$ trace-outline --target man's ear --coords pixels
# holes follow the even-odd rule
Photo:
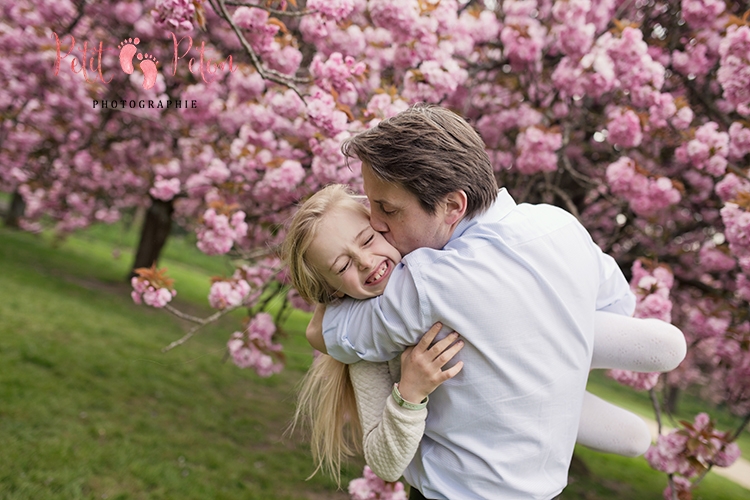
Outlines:
[[[466,193],[462,190],[458,190],[447,194],[445,200],[445,222],[449,225],[453,225],[459,222],[464,216],[466,212],[468,202]]]

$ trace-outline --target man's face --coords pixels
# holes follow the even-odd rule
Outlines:
[[[444,208],[439,206],[435,214],[429,214],[422,208],[417,197],[399,185],[386,182],[377,177],[370,167],[363,164],[362,169],[365,193],[369,199],[371,211],[370,222],[373,228],[384,236],[388,242],[405,255],[418,248],[427,247],[440,250],[449,240],[453,228],[446,223],[443,216]]]

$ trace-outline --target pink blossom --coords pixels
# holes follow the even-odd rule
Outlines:
[[[399,482],[392,483],[384,481],[374,474],[374,472],[366,465],[363,472],[363,477],[352,480],[349,484],[348,490],[352,500],[407,500],[407,496],[404,487],[403,483]]]
[[[417,70],[408,71],[405,79],[403,95],[405,99],[412,101],[420,101],[437,103],[454,93],[458,87],[466,80],[469,74],[452,59],[446,61],[442,64],[434,60],[423,61]]]
[[[276,330],[272,317],[266,313],[258,313],[250,322],[245,332],[235,332],[227,343],[228,350],[235,364],[241,368],[253,368],[260,377],[267,377],[280,372],[283,368],[283,364],[280,360],[278,354],[282,347],[281,345],[273,342],[273,336]]]
[[[653,103],[649,108],[649,123],[656,128],[662,128],[667,126],[667,120],[674,116],[677,111],[677,108],[672,94],[655,92],[652,99]]]
[[[334,90],[340,94],[346,94],[355,93],[352,100],[356,101],[356,90],[352,81],[356,77],[361,76],[364,72],[366,67],[363,62],[356,62],[353,57],[349,56],[344,57],[341,53],[332,53],[325,62],[319,54],[314,57],[310,67],[310,72],[314,79],[316,84],[324,90],[329,91]]]
[[[607,167],[606,176],[611,192],[628,200],[631,208],[636,214],[646,216],[652,215],[663,209],[680,201],[681,196],[670,179],[664,177],[650,178],[636,170],[635,162],[629,158],[624,156]]]
[[[726,6],[723,0],[681,0],[681,13],[686,22],[693,28],[702,28],[711,26],[715,22],[716,18],[724,12]]]
[[[687,45],[684,52],[676,51],[672,52],[672,67],[680,73],[686,76],[707,76],[719,58],[715,55],[710,53],[708,46],[704,43],[699,42],[692,45]]]
[[[617,145],[628,148],[639,146],[642,140],[642,134],[640,120],[634,111],[630,110],[624,110],[620,108],[616,108],[608,113],[609,121],[607,124],[607,141],[613,145]]]
[[[250,30],[259,29],[263,28],[266,24],[269,18],[269,13],[265,10],[253,7],[241,6],[234,11],[233,20],[239,27]]]
[[[192,0],[156,0],[154,7],[156,8],[152,13],[157,26],[163,29],[174,31],[177,33],[186,33],[193,30],[193,21],[195,13],[195,6]]]
[[[622,370],[610,370],[606,373],[609,377],[624,385],[628,386],[636,390],[643,391],[650,390],[657,385],[661,373],[658,372],[644,373]]]
[[[674,127],[679,130],[684,130],[688,128],[692,122],[694,117],[694,114],[691,108],[687,106],[683,106],[677,110],[676,114],[672,117],[671,122]]]
[[[750,152],[750,128],[744,128],[740,122],[733,122],[730,126],[728,131],[729,137],[729,146],[728,157],[733,160],[740,160]]]
[[[720,66],[717,72],[717,80],[721,85],[726,100],[737,109],[738,113],[746,116],[750,115],[750,27],[732,25],[727,28],[726,36],[722,40],[719,47],[720,59]]]
[[[331,94],[318,89],[310,98],[307,104],[307,110],[308,116],[312,123],[328,136],[334,136],[343,131],[346,127],[348,119],[345,113],[337,109],[335,102]]]
[[[587,22],[587,15],[591,7],[591,0],[574,0],[563,2],[555,2],[552,8],[552,15],[559,24],[553,26],[552,33],[556,38],[556,45],[561,52],[572,57],[579,57],[588,52],[593,43],[596,27],[593,23]]]
[[[308,10],[315,11],[328,19],[335,21],[340,21],[349,15],[354,8],[355,3],[354,0],[309,0],[305,3]]]
[[[702,245],[699,255],[701,267],[710,272],[714,271],[725,272],[733,269],[736,265],[735,259],[715,246],[712,242],[707,242]]]
[[[526,174],[532,174],[538,172],[545,172],[557,170],[557,156],[556,151],[562,147],[562,136],[559,132],[545,131],[533,126],[528,128],[519,134],[516,143],[518,154],[515,165],[519,172]]]
[[[154,286],[149,280],[141,277],[132,277],[131,284],[133,288],[131,295],[132,300],[137,304],[145,303],[147,305],[157,308],[162,308],[176,296],[176,291],[165,287]]]
[[[237,211],[232,214],[231,218],[223,214],[218,214],[212,207],[203,214],[203,225],[198,228],[197,233],[198,240],[197,245],[200,250],[209,255],[216,255],[228,253],[235,241],[243,237],[247,234],[247,225],[245,222],[245,213],[242,211]]]
[[[293,308],[301,310],[307,312],[314,312],[314,306],[310,304],[302,298],[299,294],[295,289],[291,289],[287,294],[287,298]]]
[[[223,280],[215,281],[212,285],[208,296],[209,304],[216,309],[222,309],[234,307],[241,305],[246,296],[250,293],[251,287],[246,281],[241,279],[237,280]]]
[[[728,173],[723,179],[716,184],[715,189],[718,196],[725,202],[733,200],[741,193],[750,193],[750,182],[732,173]]]
[[[265,60],[269,68],[284,74],[290,75],[294,75],[298,70],[302,61],[303,56],[300,50],[290,45],[286,45],[282,47],[274,40],[269,49],[269,53],[265,55]]]
[[[510,12],[506,12],[505,26],[501,30],[500,38],[503,44],[505,53],[513,66],[518,69],[529,68],[534,69],[541,62],[542,50],[545,44],[545,38],[547,34],[547,30],[538,20],[526,15],[514,15]],[[519,4],[523,2],[515,2],[512,4]]]
[[[727,202],[720,212],[722,220],[725,226],[725,235],[726,239],[729,243],[729,247],[733,254],[738,257],[741,266],[745,272],[750,272],[750,240],[750,212],[748,212],[735,203]]]
[[[687,479],[678,475],[672,477],[672,485],[669,485],[664,489],[663,494],[664,500],[672,500],[675,498],[685,498],[692,488],[692,483]],[[672,486],[674,486],[674,493]]]
[[[404,41],[409,39],[418,23],[420,12],[419,3],[415,0],[406,0],[399,2],[394,2],[390,0],[370,0],[368,5],[369,13],[375,26],[388,29],[396,37],[398,41]]]
[[[166,201],[170,200],[180,192],[180,182],[179,178],[165,179],[160,175],[157,175],[153,186],[148,192],[155,198]]]
[[[304,178],[305,172],[302,166],[298,161],[292,160],[286,160],[278,168],[268,168],[262,180],[256,184],[254,191],[255,196],[261,201],[269,201],[274,197],[280,197],[280,203],[293,198],[295,189]]]

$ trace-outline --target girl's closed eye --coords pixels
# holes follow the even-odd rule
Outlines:
[[[366,246],[370,244],[373,240],[374,239],[374,235],[370,235],[367,239],[364,244]]]
[[[346,271],[349,266],[350,261],[347,261],[341,269],[339,270],[337,274],[341,274]]]

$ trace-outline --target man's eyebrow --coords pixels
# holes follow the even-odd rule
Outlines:
[[[363,234],[372,228],[369,225],[365,227],[355,236],[355,241],[357,241],[361,239]],[[334,267],[337,267],[336,264],[340,259],[343,255],[344,254],[337,256],[332,263],[329,268],[329,271],[334,272]]]

